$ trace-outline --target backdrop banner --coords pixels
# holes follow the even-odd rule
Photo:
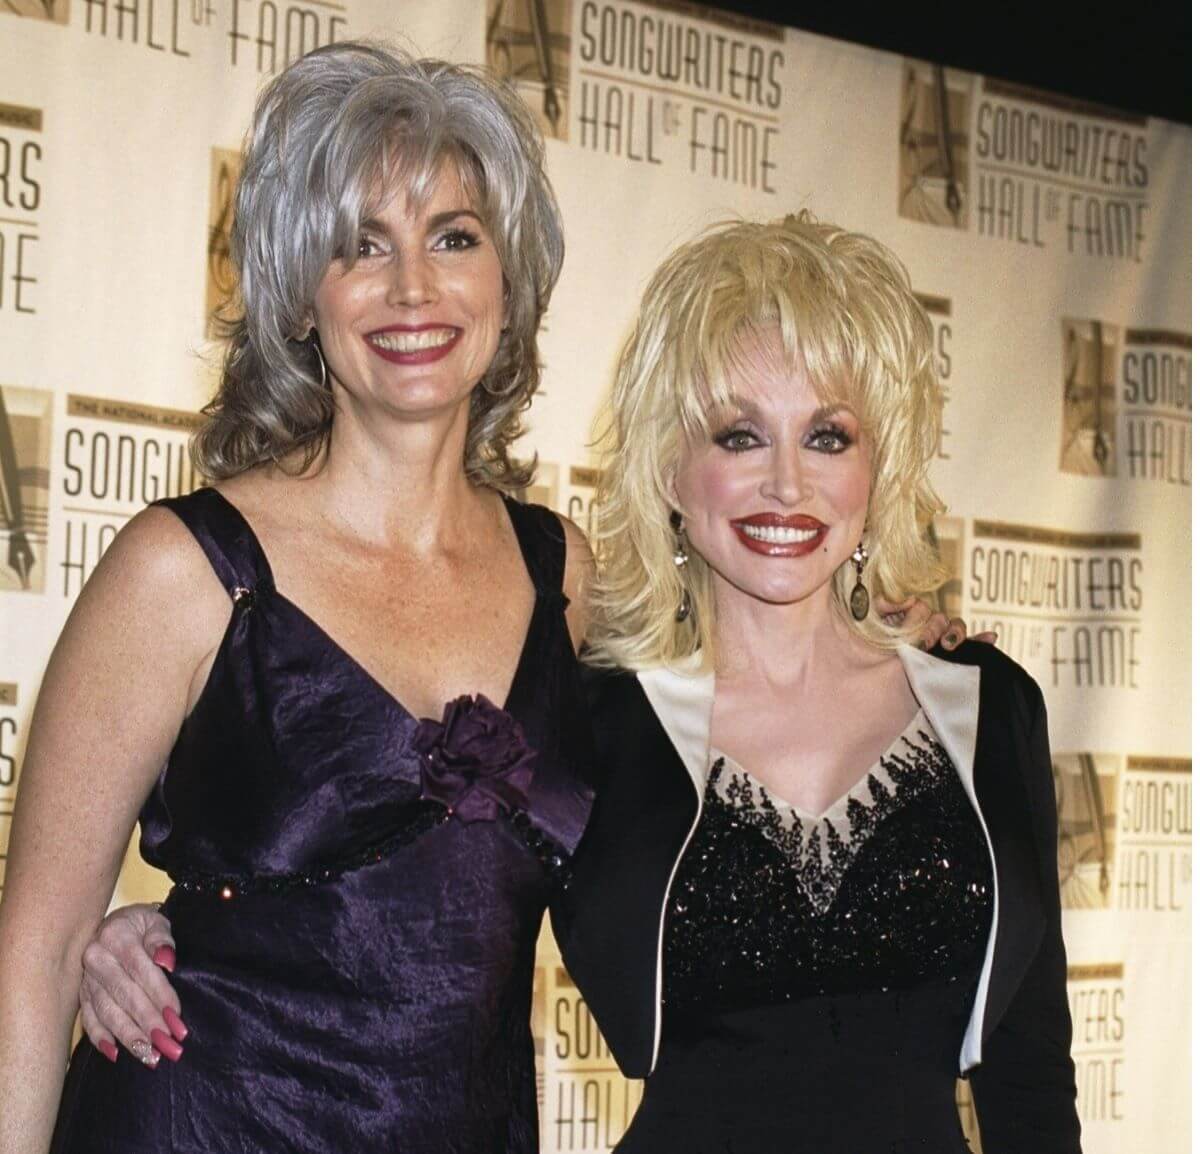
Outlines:
[[[149,501],[198,486],[185,446],[216,378],[210,314],[232,289],[226,246],[239,148],[257,91],[269,76],[309,48],[360,35],[397,41],[419,53],[486,65],[513,81],[540,118],[567,230],[567,260],[540,342],[547,370],[524,443],[542,462],[530,495],[594,529],[594,425],[648,274],[677,245],[717,219],[777,217],[803,209],[882,239],[905,261],[936,331],[937,370],[947,401],[934,481],[950,509],[936,531],[953,576],[939,596],[975,630],[991,629],[1045,689],[1059,803],[1059,854],[1084,1146],[1088,1154],[1141,1150],[1180,1154],[1189,1144],[1191,851],[1190,652],[1191,329],[1191,129],[669,0],[453,0],[444,4],[374,0],[0,0],[0,870],[30,716],[49,654],[75,596],[122,524]],[[624,1081],[545,932],[539,950],[534,1018],[545,1151],[608,1151],[635,1112],[641,1087]],[[129,853],[115,901],[159,898],[168,882]],[[963,1124],[978,1149],[968,1091],[961,1088]]]

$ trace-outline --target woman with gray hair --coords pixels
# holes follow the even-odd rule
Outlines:
[[[169,1151],[535,1150],[536,1100],[529,1020],[535,942],[545,907],[583,830],[592,797],[582,762],[583,702],[576,659],[589,554],[580,532],[549,511],[513,501],[532,469],[509,454],[539,377],[535,336],[563,258],[560,223],[535,126],[515,96],[476,71],[348,43],[307,55],[269,84],[258,102],[237,195],[232,247],[241,291],[219,389],[193,451],[212,487],[147,508],[117,536],[80,597],[49,664],[29,739],[0,915],[0,1151],[68,1154]],[[178,995],[145,958],[165,1007],[137,1062],[119,1061],[111,1035],[76,1050],[59,1103],[83,954],[110,897],[134,823],[141,818],[141,855],[175,882],[165,907],[180,951],[159,951]]]

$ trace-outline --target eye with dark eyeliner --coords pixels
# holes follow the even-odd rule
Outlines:
[[[369,231],[365,231],[359,234],[356,251],[356,258],[361,259],[377,255],[383,251],[383,247],[378,237]]]
[[[473,232],[461,226],[455,226],[438,234],[435,247],[448,251],[465,251],[478,246],[481,239]]]
[[[734,426],[716,433],[713,437],[713,442],[720,447],[734,453],[741,453],[754,448],[761,444],[761,440],[753,430],[744,426]]]
[[[847,430],[840,425],[832,422],[824,422],[811,429],[806,439],[806,444],[823,452],[830,453],[842,453],[854,443],[854,439]]]

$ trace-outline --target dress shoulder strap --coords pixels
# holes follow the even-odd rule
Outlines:
[[[235,506],[214,488],[205,487],[182,496],[163,499],[154,503],[169,510],[181,520],[197,540],[222,584],[236,601],[241,590],[253,591],[262,586],[273,587],[273,576],[265,554],[251,527]]]
[[[534,504],[526,504],[505,496],[504,501],[510,515],[522,554],[538,595],[562,594],[566,554],[565,531],[557,515],[546,507]]]

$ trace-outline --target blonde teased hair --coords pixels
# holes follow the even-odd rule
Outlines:
[[[929,535],[933,519],[944,508],[928,482],[928,467],[937,447],[942,399],[932,368],[932,329],[903,266],[890,251],[869,237],[826,224],[805,212],[771,224],[733,222],[715,226],[673,253],[653,276],[643,296],[636,326],[619,360],[606,445],[610,452],[598,494],[598,562],[589,661],[635,669],[676,664],[700,654],[711,665],[714,636],[712,583],[708,566],[694,553],[685,568],[674,565],[670,483],[690,438],[711,436],[731,405],[730,370],[747,362],[746,349],[777,333],[786,370],[806,373],[824,403],[845,403],[855,412],[872,447],[872,485],[864,540],[870,555],[862,579],[872,594],[894,599],[935,590],[945,574]],[[914,638],[920,627],[887,625],[872,609],[865,621],[855,622],[847,607],[855,571],[847,561],[832,582],[836,609],[851,629],[876,647],[891,648]],[[686,590],[694,612],[680,624],[674,614]]]

